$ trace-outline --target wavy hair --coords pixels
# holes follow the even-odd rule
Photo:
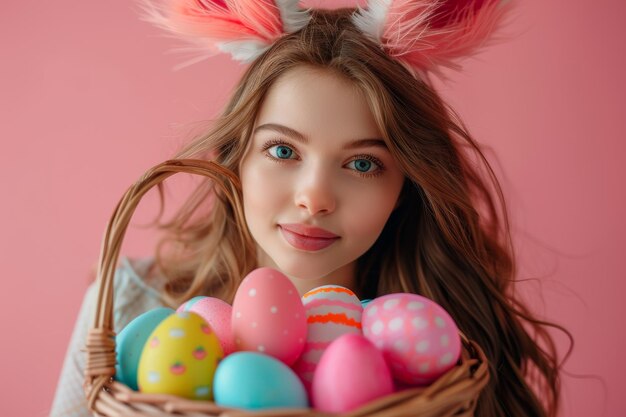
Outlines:
[[[396,292],[419,293],[435,301],[448,311],[464,333],[482,347],[489,361],[491,379],[478,400],[476,416],[556,416],[559,406],[561,380],[557,349],[548,328],[560,329],[572,340],[569,332],[559,325],[540,320],[514,294],[516,268],[507,210],[500,185],[481,149],[451,108],[445,104],[428,82],[416,78],[399,62],[391,59],[375,44],[360,33],[348,19],[354,8],[332,10],[314,10],[310,23],[300,31],[283,36],[248,67],[223,112],[206,131],[185,145],[174,157],[213,159],[238,174],[238,167],[251,136],[253,125],[265,95],[279,77],[297,66],[309,66],[330,71],[349,80],[365,94],[376,122],[390,151],[406,176],[397,209],[393,211],[376,242],[357,262],[357,291],[365,299]],[[201,182],[171,220],[157,225],[164,233],[156,248],[157,266],[168,281],[163,298],[172,306],[199,294],[218,297],[231,302],[241,279],[257,265],[254,253],[244,257],[238,252],[239,228],[248,226],[235,224],[232,210],[207,179]],[[163,188],[159,183],[159,194],[163,205]]]

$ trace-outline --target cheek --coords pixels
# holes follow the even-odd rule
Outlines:
[[[285,181],[287,176],[279,174],[281,173],[277,170],[268,169],[267,164],[263,164],[263,161],[251,160],[242,165],[241,170],[241,180],[243,196],[244,210],[247,218],[251,221],[256,218],[267,218],[276,214],[275,210],[281,206],[286,200],[288,187]]]
[[[395,187],[382,187],[374,191],[371,190],[365,195],[356,196],[348,201],[350,207],[348,211],[352,215],[346,217],[345,222],[345,226],[351,231],[351,235],[364,242],[367,241],[369,245],[377,238],[384,227],[395,205],[399,192],[395,190]]]

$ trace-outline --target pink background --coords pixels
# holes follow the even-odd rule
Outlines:
[[[2,339],[0,360],[2,364],[0,415],[37,416],[47,415],[76,313],[89,279],[89,270],[98,258],[101,235],[115,205],[127,187],[149,167],[172,156],[186,130],[184,124],[213,117],[222,106],[243,68],[224,55],[177,72],[171,69],[184,58],[164,52],[178,43],[160,36],[159,32],[138,19],[133,2],[63,0],[3,2],[0,8],[0,112],[2,135],[0,174],[4,205],[0,208],[2,287],[0,298]],[[508,198],[523,278],[539,278],[520,287],[541,314],[568,327],[577,341],[566,371],[589,378],[564,376],[564,417],[626,416],[623,352],[626,346],[623,329],[625,277],[623,262],[626,230],[624,187],[625,123],[624,50],[626,3],[618,0],[525,1],[515,22],[508,28],[516,37],[466,62],[464,73],[454,75],[454,81],[441,89],[465,121],[474,137],[494,150],[490,155]],[[146,198],[130,229],[122,252],[131,256],[148,254],[155,236],[141,228],[156,212],[153,198]],[[172,196],[182,196],[190,179],[170,180]],[[556,334],[562,351],[566,348],[565,338]]]

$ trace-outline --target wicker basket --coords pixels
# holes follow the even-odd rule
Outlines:
[[[114,211],[103,238],[98,268],[99,289],[96,313],[93,326],[89,331],[86,347],[87,357],[84,386],[89,408],[98,416],[144,417],[149,416],[242,416],[331,416],[312,409],[277,409],[265,411],[248,411],[223,408],[211,402],[190,400],[174,396],[138,393],[112,378],[115,373],[116,355],[115,335],[113,331],[113,279],[123,238],[131,217],[141,198],[154,186],[174,174],[181,172],[211,177],[230,204],[237,221],[243,225],[244,219],[239,181],[232,172],[213,162],[200,160],[185,159],[166,161],[150,169],[125,194]],[[489,380],[488,365],[484,354],[478,345],[461,334],[463,344],[462,355],[458,364],[428,387],[410,389],[393,394],[372,402],[343,416],[358,417],[417,416],[426,417],[473,416],[479,394]],[[242,237],[250,237],[244,226]]]

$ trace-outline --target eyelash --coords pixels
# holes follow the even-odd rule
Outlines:
[[[377,177],[383,174],[385,170],[384,164],[377,158],[371,155],[365,154],[361,155],[358,155],[353,159],[350,162],[360,159],[368,160],[378,165],[379,169],[371,173],[367,173],[354,170],[359,176],[366,178],[370,178]],[[268,153],[267,150],[274,146],[281,145],[287,146],[295,153],[294,147],[288,142],[278,139],[271,139],[264,143],[261,149],[266,157],[274,162],[283,163],[290,159],[284,159],[276,158]]]

